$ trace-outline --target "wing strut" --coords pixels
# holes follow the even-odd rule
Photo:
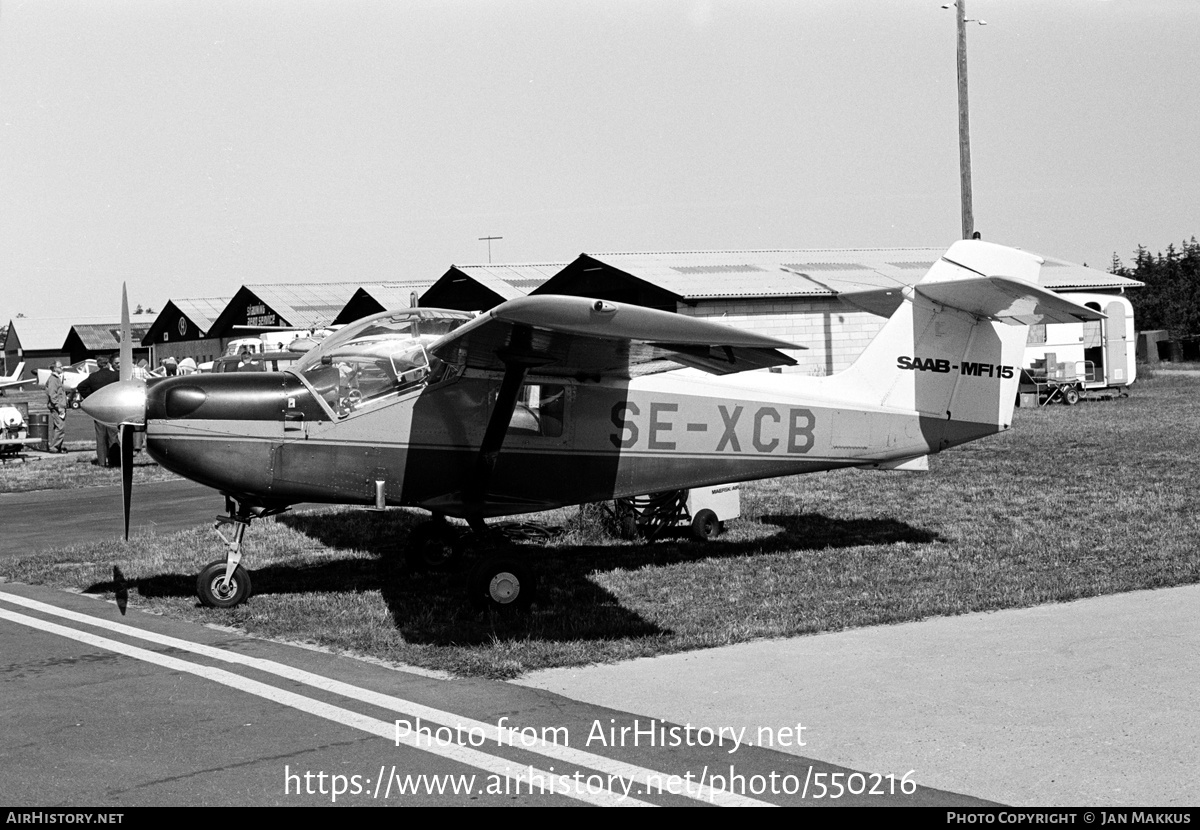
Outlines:
[[[534,353],[532,346],[532,329],[527,326],[517,326],[514,331],[508,348],[499,351],[497,355],[505,366],[505,372],[482,441],[473,474],[463,490],[468,523],[478,534],[484,530],[483,510],[493,473],[526,376],[530,369],[551,362],[552,358]]]

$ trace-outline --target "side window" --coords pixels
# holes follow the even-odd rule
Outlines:
[[[508,434],[550,437],[562,437],[564,422],[566,394],[566,387],[556,384],[526,384],[522,389],[508,429]]]

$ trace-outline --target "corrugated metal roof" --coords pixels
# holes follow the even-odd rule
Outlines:
[[[76,317],[34,318],[27,317],[15,318],[10,321],[10,331],[14,332],[24,351],[62,351],[72,326],[80,324],[103,323],[110,320],[109,316],[97,317]]]
[[[882,248],[878,249],[803,249],[781,250],[586,254],[592,259],[670,292],[685,301],[737,297],[818,296],[857,290],[896,287],[914,284],[946,251],[942,248]],[[1054,290],[1138,287],[1143,284],[1088,267],[1043,256],[1046,262],[1040,277],[1041,284]]]
[[[328,283],[248,284],[242,287],[251,292],[289,325],[298,328],[306,328],[328,325],[339,313],[359,288],[369,284],[361,282]]]
[[[568,263],[545,263],[541,264],[511,264],[461,265],[451,266],[506,300],[526,295],[548,280],[565,267]]]
[[[213,323],[228,304],[233,297],[226,297],[222,298],[197,298],[175,299],[169,300],[179,312],[194,324],[199,330],[206,332],[210,329]]]
[[[414,280],[410,281],[399,281],[375,284],[365,284],[360,286],[361,290],[387,310],[397,310],[411,307],[411,296],[414,291],[419,296],[431,287],[432,282],[427,280]]]
[[[77,323],[71,327],[86,350],[93,351],[119,350],[121,322],[109,323]],[[130,333],[134,343],[140,345],[143,338],[154,322],[154,317],[139,315],[131,318]]]

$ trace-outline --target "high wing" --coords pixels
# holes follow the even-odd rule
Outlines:
[[[449,363],[463,362],[470,368],[500,370],[517,361],[540,375],[592,377],[629,377],[688,366],[718,375],[776,366],[795,365],[796,360],[777,350],[805,347],[766,336],[744,332],[705,320],[638,306],[564,295],[539,295],[512,299],[434,342],[428,351]]]

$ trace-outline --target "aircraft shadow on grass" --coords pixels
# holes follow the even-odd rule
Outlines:
[[[672,633],[620,604],[620,599],[588,577],[594,574],[738,557],[901,543],[917,544],[938,541],[937,535],[892,519],[837,520],[818,514],[762,516],[761,522],[780,528],[773,536],[747,541],[693,541],[681,530],[655,542],[624,545],[587,544],[556,548],[536,543],[492,543],[477,555],[469,555],[458,566],[445,571],[414,571],[403,562],[404,541],[417,518],[410,514],[361,512],[351,523],[360,537],[348,542],[346,514],[288,514],[276,520],[333,549],[355,548],[378,556],[373,559],[355,558],[309,565],[272,564],[250,571],[254,596],[287,594],[380,592],[399,631],[407,642],[432,645],[468,645],[511,640],[600,640],[641,637]],[[464,585],[472,564],[483,554],[509,551],[526,559],[535,570],[539,597],[534,613],[502,613],[474,610],[464,600]],[[144,597],[185,597],[195,595],[195,574],[164,573],[128,582],[115,568],[113,581],[89,586],[87,592],[113,592],[122,598],[133,587]]]

